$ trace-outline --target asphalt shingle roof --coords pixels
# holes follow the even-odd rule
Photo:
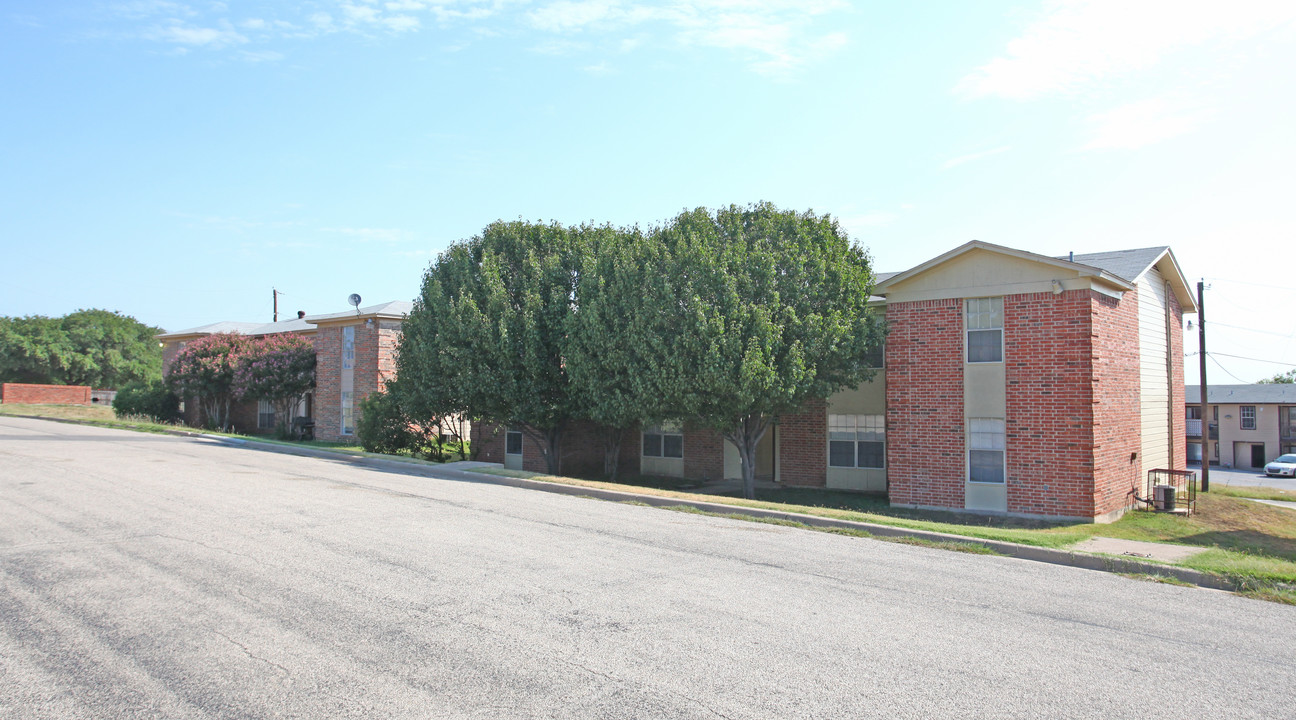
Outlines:
[[[1296,404],[1296,384],[1275,384],[1208,385],[1208,404]],[[1185,385],[1185,400],[1187,404],[1200,403],[1201,390],[1199,385]]]
[[[1057,259],[1066,260],[1100,269],[1131,282],[1135,281],[1170,248],[1166,246],[1152,247],[1108,252],[1084,254],[1076,254],[1073,258],[1069,256],[1058,256]]]

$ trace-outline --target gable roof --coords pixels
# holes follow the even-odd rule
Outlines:
[[[1275,383],[1270,384],[1208,385],[1208,404],[1296,404],[1296,384]],[[1191,405],[1200,403],[1201,390],[1200,385],[1185,385],[1185,403]]]
[[[973,251],[982,250],[1052,266],[1076,272],[1082,277],[1093,277],[1115,287],[1120,290],[1131,290],[1134,286],[1131,281],[1099,267],[1079,262],[1045,256],[977,240],[973,240],[948,252],[903,272],[888,275],[885,280],[879,280],[874,293],[885,295],[888,289],[941,264]]]

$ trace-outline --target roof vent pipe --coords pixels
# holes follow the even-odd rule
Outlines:
[[[1074,253],[1072,250],[1069,254],[1069,260],[1070,262],[1074,262]]]

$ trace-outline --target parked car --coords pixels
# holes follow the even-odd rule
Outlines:
[[[1296,454],[1285,454],[1280,456],[1265,466],[1265,475],[1279,477],[1283,476],[1296,477]]]

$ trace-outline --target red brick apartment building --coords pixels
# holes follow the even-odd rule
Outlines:
[[[215,333],[232,332],[254,336],[285,333],[297,334],[311,338],[317,353],[316,388],[298,409],[298,415],[314,420],[314,435],[319,440],[340,441],[354,436],[356,407],[366,394],[382,389],[395,372],[395,351],[402,321],[413,305],[406,301],[395,301],[332,314],[308,316],[301,312],[296,319],[273,323],[222,322],[156,336],[164,345],[164,374],[180,349],[194,339]],[[270,433],[277,424],[273,409],[268,403],[244,402],[235,404],[230,411],[235,430],[251,433]],[[185,421],[196,426],[199,422],[197,403],[185,401]]]
[[[1111,521],[1131,507],[1149,469],[1185,467],[1182,315],[1197,311],[1187,284],[1170,248],[1158,247],[1055,258],[974,241],[904,272],[878,275],[877,306],[890,327],[882,368],[871,382],[807,404],[796,414],[781,416],[758,448],[757,477],[787,484],[887,493],[892,505],[1036,517]],[[702,479],[739,478],[738,450],[711,431],[693,428],[685,421],[627,435],[620,454],[626,471]],[[483,459],[526,470],[545,470],[540,452],[523,433],[482,424],[473,431]],[[600,448],[590,432],[570,432],[560,452],[560,471],[570,474],[597,472],[601,465]]]

